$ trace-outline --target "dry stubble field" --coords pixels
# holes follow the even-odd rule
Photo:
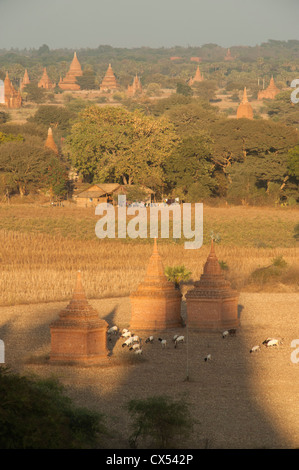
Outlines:
[[[299,302],[298,283],[267,286],[264,292],[241,292],[239,301],[241,326],[236,337],[223,340],[220,333],[206,333],[189,331],[189,382],[185,382],[187,362],[187,344],[175,349],[170,341],[175,331],[160,332],[168,341],[168,349],[162,350],[158,342],[144,346],[144,353],[140,360],[121,347],[120,340],[109,345],[111,351],[106,366],[85,368],[47,365],[47,359],[50,349],[50,337],[49,324],[66,304],[74,286],[76,269],[82,269],[83,281],[90,302],[109,323],[125,327],[130,324],[130,304],[128,296],[143,275],[152,247],[146,243],[118,243],[93,240],[88,230],[81,232],[82,212],[73,209],[52,217],[51,225],[47,226],[41,216],[49,213],[47,208],[34,209],[39,223],[34,222],[34,210],[15,208],[8,210],[2,207],[0,211],[2,226],[0,292],[2,297],[0,311],[0,338],[5,341],[6,362],[13,370],[25,373],[34,373],[44,377],[55,375],[66,387],[66,391],[77,403],[104,412],[113,435],[105,444],[105,448],[128,448],[129,417],[123,405],[132,398],[142,398],[156,394],[167,394],[173,397],[186,397],[197,420],[192,438],[186,443],[176,446],[188,448],[299,448],[299,365],[291,362],[291,341],[299,337]],[[256,209],[234,208],[229,209],[210,208],[206,210],[205,245],[195,254],[179,245],[160,243],[159,248],[165,265],[184,264],[192,271],[192,277],[198,278],[208,252],[208,237],[210,229],[221,232],[222,241],[216,248],[217,257],[228,262],[232,281],[248,287],[245,281],[247,275],[258,266],[267,265],[273,257],[282,255],[295,270],[298,266],[297,249],[292,237],[292,230],[298,219],[296,211],[265,211]],[[263,348],[256,354],[248,353],[251,347],[262,342],[268,336],[284,337],[284,343],[276,349]],[[62,219],[68,231],[70,215],[75,223],[80,237],[62,236]],[[206,364],[202,359],[210,351],[213,359]],[[88,225],[88,217],[94,225],[93,215],[85,213],[84,218]],[[53,219],[59,232],[53,238]],[[234,227],[235,244],[230,242]],[[263,247],[254,246],[262,238]],[[246,225],[250,238],[246,242]],[[183,303],[182,314],[184,318],[185,307]]]

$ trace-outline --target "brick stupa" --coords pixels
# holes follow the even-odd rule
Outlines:
[[[181,299],[182,295],[179,289],[176,289],[173,283],[167,280],[161,258],[158,252],[156,239],[155,238],[153,253],[150,258],[145,278],[139,285],[136,291],[131,294],[130,299],[132,308],[131,313],[130,329],[135,330],[162,330],[172,328],[182,327],[181,312]]]
[[[81,365],[85,365],[101,363],[107,359],[107,329],[108,325],[105,320],[100,319],[96,310],[90,306],[86,298],[84,290],[82,286],[80,270],[77,275],[77,282],[73,296],[68,306],[60,312],[59,318],[50,325],[51,339],[51,344],[50,363],[72,363]]]
[[[59,153],[55,142],[53,137],[53,133],[51,128],[49,128],[48,131],[47,140],[46,138],[45,147],[46,147],[52,150],[57,154]]]
[[[239,326],[238,309],[238,293],[231,289],[229,281],[225,279],[217,258],[215,252],[212,240],[210,253],[204,266],[204,269],[199,281],[195,282],[194,287],[186,293],[186,297],[188,324],[189,328],[207,330],[215,330],[231,328],[235,328]]]
[[[38,87],[43,88],[49,90],[55,88],[55,84],[52,83],[48,76],[46,68],[43,69],[43,74],[39,82],[38,83]]]
[[[235,59],[231,54],[230,48],[229,50],[228,48],[226,56],[224,58],[225,61],[233,61]]]
[[[107,71],[100,86],[100,91],[108,91],[117,89],[118,87],[114,73],[112,69],[111,64],[109,64]]]
[[[127,93],[127,95],[131,97],[134,96],[139,93],[140,95],[142,92],[142,86],[137,74],[136,75],[133,81],[133,84],[128,86]]]
[[[60,79],[59,83],[59,87],[64,90],[80,90],[80,86],[77,82],[76,78],[82,76],[83,74],[81,66],[77,57],[76,53],[75,51],[73,59],[68,72],[67,73],[64,79]]]
[[[253,119],[253,109],[250,103],[248,102],[247,95],[246,87],[245,86],[244,90],[242,102],[240,104],[237,110],[237,117],[238,119],[241,118]]]
[[[188,83],[190,85],[188,86],[192,86],[195,83],[201,82],[205,79],[204,78],[200,71],[199,66],[198,66],[194,77],[190,79]]]
[[[12,84],[8,74],[8,72],[6,72],[6,76],[4,82],[4,99],[6,107],[12,109],[20,108],[22,105],[22,99],[19,91],[16,91],[13,85]]]
[[[264,90],[259,91],[258,94],[258,100],[269,99],[274,99],[277,94],[280,93],[280,90],[276,87],[273,76],[272,77],[270,80],[270,83],[268,87]]]
[[[23,90],[23,89],[26,85],[30,84],[30,81],[29,76],[26,68],[24,74],[22,81],[21,80],[21,84],[20,89]]]

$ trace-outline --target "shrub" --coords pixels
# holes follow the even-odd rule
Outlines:
[[[180,285],[180,282],[189,280],[191,274],[190,270],[189,272],[184,265],[180,266],[176,266],[172,267],[167,266],[165,269],[165,273],[169,281],[174,283],[176,288],[178,289]]]
[[[150,448],[166,449],[175,446],[179,437],[180,443],[191,434],[194,422],[189,410],[188,405],[182,398],[180,401],[173,401],[169,396],[156,396],[141,400],[131,400],[126,406],[133,420],[132,426],[133,432],[130,437],[130,444],[131,448],[136,448],[140,438],[145,446],[146,445]]]

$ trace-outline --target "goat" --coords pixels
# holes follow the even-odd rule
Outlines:
[[[122,345],[122,347],[129,346],[131,346],[133,343],[132,337],[128,338]]]
[[[140,344],[138,343],[136,343],[132,345],[129,349],[129,350],[133,350],[135,351],[140,349]]]
[[[266,343],[266,347],[278,346],[279,342],[277,339],[271,339]]]
[[[176,348],[178,343],[183,342],[185,341],[184,336],[179,336],[175,339],[175,343],[174,347]]]
[[[252,347],[250,351],[250,353],[256,352],[260,351],[260,347],[261,346],[257,345],[253,347]]]
[[[148,342],[153,343],[154,337],[155,336],[149,336],[145,341],[145,343],[150,343]]]
[[[107,332],[109,334],[116,334],[118,331],[118,327],[116,326],[112,326],[114,327],[109,328]]]
[[[204,359],[205,362],[208,362],[206,361],[211,360],[211,354],[208,354]]]
[[[160,342],[162,346],[162,348],[166,348],[167,341],[164,339],[158,338],[158,339]]]
[[[128,338],[132,336],[132,333],[129,331],[126,332],[121,335],[121,337],[126,338]]]
[[[135,351],[135,354],[140,355],[143,353],[142,349],[139,349]]]

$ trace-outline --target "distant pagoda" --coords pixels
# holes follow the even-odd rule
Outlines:
[[[148,265],[145,278],[139,285],[136,291],[130,295],[130,299],[132,308],[131,317],[130,328],[137,330],[163,330],[169,328],[176,328],[182,326],[181,313],[181,299],[182,295],[179,289],[175,288],[174,283],[168,281],[165,273],[161,258],[158,252],[156,239],[155,238],[153,252]]]
[[[136,95],[138,93],[142,94],[142,86],[140,81],[137,75],[137,73],[133,81],[133,84],[128,86],[127,93],[127,95],[131,97]]]
[[[13,109],[20,108],[22,105],[22,99],[19,91],[16,91],[13,85],[12,84],[8,74],[8,72],[6,72],[6,76],[4,82],[4,101],[7,108]]]
[[[54,151],[57,155],[59,153],[53,137],[52,129],[51,126],[48,130],[48,135],[45,143],[45,147],[50,149]]]
[[[100,86],[100,91],[107,91],[114,90],[118,88],[118,86],[114,73],[112,69],[111,64],[109,64],[107,71]]]
[[[201,74],[199,67],[200,66],[198,66],[194,77],[189,80],[189,83],[188,81],[189,86],[191,86],[195,83],[202,82],[204,79],[203,74]]]
[[[43,74],[39,82],[38,83],[38,87],[43,88],[49,90],[55,88],[55,84],[51,82],[48,76],[46,68],[43,69]]]
[[[199,281],[195,282],[193,289],[188,290],[185,296],[187,307],[187,319],[189,328],[204,330],[214,330],[235,328],[239,326],[238,309],[238,294],[235,290],[231,289],[229,281],[225,279],[217,258],[215,252],[212,239],[210,252],[209,254]]]
[[[22,81],[21,79],[21,83],[20,88],[22,91],[23,89],[26,85],[30,84],[30,81],[29,76],[26,68],[24,74]]]
[[[258,93],[258,100],[269,99],[274,99],[277,94],[280,93],[280,89],[277,88],[275,84],[273,76],[272,76],[270,80],[270,83],[268,87],[264,90],[260,90]]]
[[[108,352],[107,347],[107,329],[108,325],[105,320],[100,319],[97,311],[88,303],[82,284],[80,271],[78,270],[76,286],[71,300],[67,307],[60,312],[59,318],[50,325],[51,341],[50,363],[59,363],[67,362],[81,365],[96,364],[106,360]]]
[[[226,56],[224,58],[225,61],[232,61],[236,58],[232,56],[231,53],[230,49],[228,49],[227,52]]]
[[[76,54],[76,52],[74,52],[74,56],[69,69],[64,79],[60,78],[59,84],[58,85],[61,89],[66,90],[80,90],[80,87],[76,79],[81,76],[83,75],[82,69]]]
[[[242,102],[240,104],[237,110],[237,117],[238,119],[241,118],[253,119],[253,109],[250,103],[248,102],[247,95],[246,87],[245,86],[244,90]]]

